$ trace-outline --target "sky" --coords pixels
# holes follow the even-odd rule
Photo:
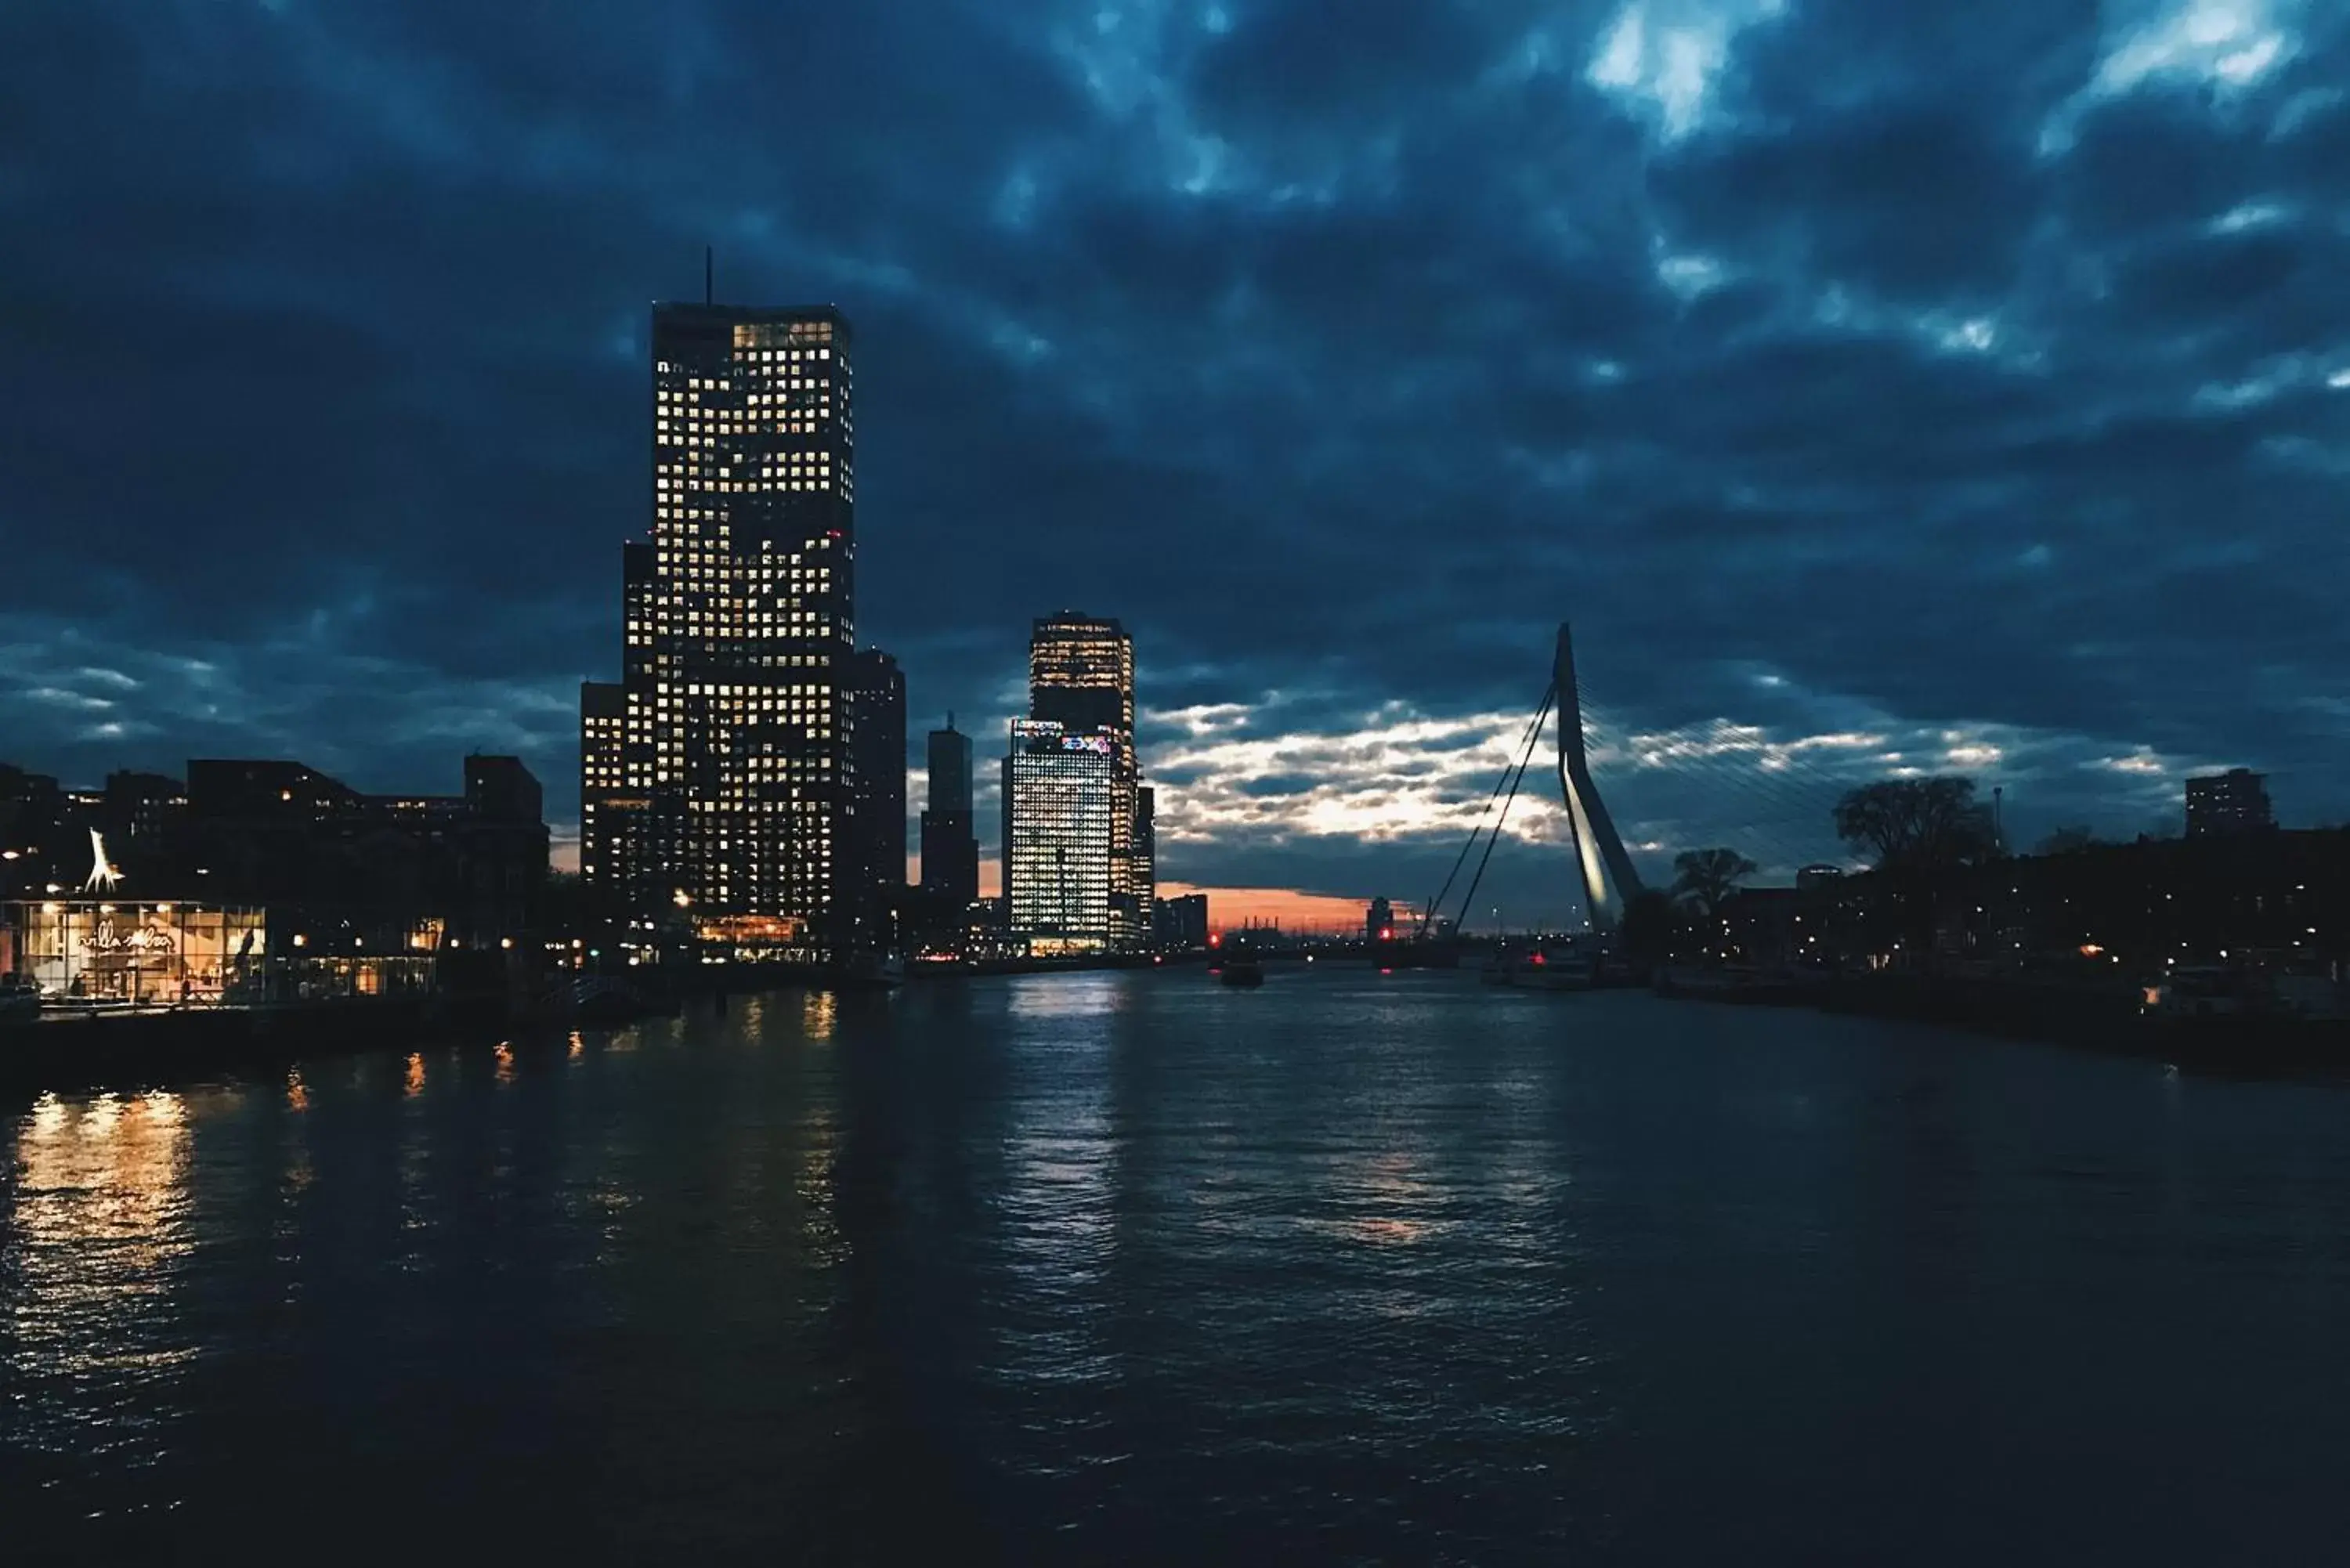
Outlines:
[[[577,682],[618,671],[619,544],[647,525],[649,304],[699,295],[707,243],[724,300],[839,305],[858,337],[859,632],[906,667],[914,744],[950,709],[988,755],[1020,700],[1029,618],[1068,607],[1122,618],[1137,638],[1144,766],[1159,790],[1161,875],[1184,884],[1347,900],[1432,894],[1542,696],[1556,623],[1573,620],[1598,784],[1645,866],[1706,844],[1742,846],[1772,876],[1841,854],[1827,820],[1837,790],[1870,777],[1960,771],[1998,790],[2012,841],[2081,823],[2115,836],[2176,826],[2186,773],[2263,767],[2288,824],[2350,819],[2350,9],[2316,0],[861,0],[848,6],[684,0],[79,0],[0,9],[0,757],[81,782],[207,754],[295,756],[365,789],[454,789],[466,750],[517,751],[544,778],[558,832],[577,819]],[[1536,769],[1478,899],[1505,923],[1574,909],[1552,777]]]

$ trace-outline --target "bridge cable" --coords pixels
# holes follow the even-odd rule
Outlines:
[[[1451,868],[1435,898],[1423,907],[1414,940],[1424,940],[1443,902],[1484,826],[1485,816],[1492,811],[1494,801],[1499,798],[1515,773],[1523,773],[1523,762],[1513,766],[1505,764],[1472,830],[1461,847]],[[1521,745],[1529,749],[1539,735],[1556,696],[1555,683],[1546,688],[1542,703],[1521,740]]]
[[[1488,836],[1484,853],[1464,897],[1461,925],[1465,927],[1473,910],[1475,894],[1524,775],[1535,745],[1540,739],[1541,721],[1548,712],[1556,694],[1555,690],[1546,696],[1543,710],[1538,713],[1534,731],[1528,738],[1514,772],[1510,787],[1492,832]]]

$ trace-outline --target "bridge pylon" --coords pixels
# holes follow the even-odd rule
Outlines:
[[[1560,623],[1554,668],[1558,749],[1558,775],[1591,925],[1596,932],[1615,930],[1628,902],[1643,887],[1592,777],[1587,762],[1569,624]]]

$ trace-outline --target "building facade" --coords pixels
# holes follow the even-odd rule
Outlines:
[[[894,923],[906,889],[906,693],[903,674],[892,655],[869,648],[852,656],[847,694],[852,763],[851,816],[847,829],[858,889],[852,910],[857,923],[851,945],[874,951],[895,945]]]
[[[621,898],[633,919],[764,958],[822,961],[845,954],[856,938],[852,832],[855,779],[847,691],[855,641],[854,389],[849,325],[832,307],[772,308],[706,305],[657,305],[652,319],[650,409],[653,462],[650,539],[624,546],[621,785],[606,802],[595,880]]]
[[[1005,899],[1011,930],[1042,956],[1113,951],[1122,932],[1114,919],[1111,851],[1119,801],[1118,732],[1106,726],[1077,732],[1051,720],[1017,720],[1013,722],[1003,781],[1006,834],[1004,856]]]
[[[1156,943],[1163,950],[1180,952],[1205,950],[1210,933],[1208,896],[1204,894],[1191,894],[1159,900],[1154,907]]]
[[[1034,621],[1030,654],[1030,719],[1057,723],[1070,735],[1107,732],[1113,737],[1113,805],[1107,871],[1111,898],[1112,947],[1129,950],[1147,945],[1151,934],[1152,857],[1139,840],[1140,778],[1135,742],[1135,660],[1132,640],[1118,620],[1066,610]]]
[[[2190,838],[2234,836],[2272,828],[2274,820],[2264,775],[2241,767],[2221,774],[2188,778],[2185,787],[2185,833]]]
[[[953,907],[967,907],[979,898],[979,856],[973,815],[972,746],[969,736],[956,730],[950,713],[946,729],[930,731],[926,742],[927,805],[920,820],[920,886],[931,898]]]

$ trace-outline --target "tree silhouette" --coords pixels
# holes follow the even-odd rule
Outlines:
[[[1937,931],[1939,883],[1945,874],[1961,866],[1992,858],[1998,854],[1998,836],[1990,813],[1975,802],[1973,781],[1960,776],[1878,781],[1847,792],[1836,805],[1833,816],[1838,836],[1850,845],[1876,853],[1877,873],[1899,897],[1912,961],[1931,969]]]
[[[1847,844],[1875,852],[1880,870],[1929,873],[1989,857],[1996,852],[1997,837],[1989,812],[1974,801],[1974,781],[1960,776],[1878,781],[1846,792],[1834,809],[1835,830]]]
[[[1740,880],[1755,873],[1759,867],[1731,848],[1718,847],[1683,852],[1676,857],[1672,898],[1693,905],[1710,917],[1717,914]]]

